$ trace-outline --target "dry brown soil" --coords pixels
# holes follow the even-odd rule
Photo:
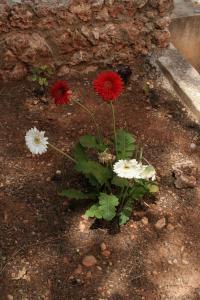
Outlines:
[[[156,95],[151,101],[144,95],[142,88],[146,79],[142,72],[137,79],[131,81],[120,99],[115,103],[118,127],[123,127],[134,133],[140,146],[143,146],[146,157],[156,168],[159,177],[160,191],[156,198],[156,202],[151,204],[145,209],[135,212],[130,222],[121,228],[121,233],[111,235],[106,229],[98,228],[91,231],[92,220],[85,220],[82,216],[88,204],[70,205],[67,199],[60,198],[57,194],[64,186],[81,186],[81,177],[74,172],[71,163],[51,150],[42,156],[32,157],[24,143],[24,136],[27,130],[34,126],[45,130],[51,142],[69,152],[81,134],[94,133],[93,125],[81,108],[73,105],[55,107],[50,98],[47,104],[32,97],[31,83],[26,82],[1,84],[0,89],[0,215],[0,300],[37,300],[41,299],[52,300],[107,300],[160,300],[195,300],[200,299],[200,218],[199,185],[192,189],[175,189],[172,167],[177,162],[189,160],[198,166],[200,161],[199,152],[200,147],[199,127],[187,118],[179,102],[160,86],[156,88]],[[108,137],[112,133],[110,107],[94,94],[91,82],[95,75],[89,78],[85,76],[68,80],[71,88],[89,108],[95,112],[98,121]],[[88,254],[95,256],[97,264],[89,268],[82,266],[82,258]],[[166,226],[160,230],[155,229],[155,223],[163,217],[166,219]],[[108,251],[103,253],[100,248],[102,241],[106,246]],[[193,142],[198,146],[194,151],[189,147]],[[61,170],[61,176],[56,175],[56,170]]]

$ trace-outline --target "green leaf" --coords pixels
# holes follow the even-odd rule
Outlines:
[[[76,161],[87,161],[88,159],[88,157],[83,146],[79,143],[77,143],[74,149],[74,157]]]
[[[130,199],[132,198],[128,199],[119,215],[119,224],[122,225],[126,224],[127,223],[131,216],[134,204],[134,199]]]
[[[87,178],[87,175],[91,175],[98,181],[100,185],[102,185],[108,181],[112,176],[112,172],[109,168],[105,167],[94,161],[78,161],[75,168],[78,172],[83,173]]]
[[[135,145],[135,141],[134,136],[128,133],[123,130],[119,130],[117,133],[116,137],[116,141],[117,157],[119,159],[129,159],[132,157],[136,146]]]
[[[149,192],[153,194],[158,192],[159,191],[159,187],[155,184],[148,184],[148,188]]]
[[[129,195],[130,197],[136,200],[138,200],[142,198],[148,191],[148,189],[144,186],[140,185],[136,185],[130,190]]]
[[[114,178],[113,178],[111,183],[116,186],[120,187],[124,187],[129,186],[129,181],[127,179],[118,177],[119,176],[114,176]]]
[[[117,207],[119,203],[119,199],[115,196],[114,195],[110,195],[103,193],[101,193],[99,199],[99,208],[102,214],[102,216],[105,220],[110,221],[115,217],[116,213],[116,207]]]
[[[34,74],[31,78],[32,81],[37,81],[37,76],[35,75]]]
[[[96,204],[92,205],[85,213],[85,216],[88,217],[93,217],[91,218],[96,217],[97,219],[101,219],[102,218],[102,214],[100,210],[98,205]]]
[[[84,193],[78,190],[74,189],[66,189],[59,193],[59,196],[66,197],[70,199],[74,199],[78,200],[85,199],[95,199],[96,197],[97,196],[93,193]]]
[[[88,135],[84,135],[86,136],[82,136],[79,141],[80,141],[80,143],[83,147],[88,148],[98,148],[98,144],[96,138],[94,136]]]
[[[89,148],[89,149],[91,148],[96,149],[100,151],[103,151],[108,147],[102,143],[98,143],[97,139],[93,136],[89,135],[84,135],[86,136],[82,136],[79,141],[81,145],[85,148]]]

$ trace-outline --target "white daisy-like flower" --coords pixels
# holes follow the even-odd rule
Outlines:
[[[148,180],[150,179],[154,181],[156,178],[156,172],[154,167],[150,165],[143,165],[143,169],[141,173],[141,178],[144,179]]]
[[[114,165],[113,169],[116,174],[120,177],[130,179],[134,178],[139,179],[141,178],[141,173],[143,169],[142,168],[140,164],[134,159],[130,159],[132,160],[120,160],[114,164]]]
[[[35,127],[26,132],[25,139],[26,145],[32,154],[42,154],[46,152],[48,147],[48,138],[44,136],[45,132],[46,131],[40,131]]]

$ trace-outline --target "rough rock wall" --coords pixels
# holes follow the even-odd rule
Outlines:
[[[65,73],[74,68],[80,69],[86,66],[119,63],[129,63],[132,58],[138,55],[145,55],[150,53],[156,49],[167,47],[170,35],[168,30],[169,20],[168,16],[172,7],[172,0],[86,0],[64,0],[60,1],[40,0],[1,0],[0,5],[0,78],[6,80],[11,80],[20,79],[27,75],[30,67],[41,65],[50,65],[58,69],[60,74]]]

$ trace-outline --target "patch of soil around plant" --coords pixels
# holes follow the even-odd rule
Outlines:
[[[66,199],[61,198],[56,194],[64,187],[78,187],[87,184],[74,172],[72,163],[59,156],[50,149],[42,156],[33,157],[25,147],[24,138],[26,131],[34,126],[45,131],[50,141],[66,152],[70,152],[81,134],[95,133],[95,129],[85,112],[75,105],[55,106],[48,95],[46,101],[34,98],[31,92],[31,84],[27,82],[0,84],[0,108],[1,112],[0,135],[0,247],[0,271],[1,275],[0,292],[0,299],[5,300],[87,300],[109,300],[158,300],[163,299],[193,300],[200,299],[200,273],[199,184],[195,188],[175,189],[171,166],[181,161],[191,161],[194,165],[199,166],[199,127],[188,119],[184,109],[178,100],[162,88],[162,84],[155,84],[154,95],[149,98],[143,93],[143,86],[148,79],[142,72],[137,79],[132,79],[122,96],[115,104],[117,121],[117,126],[126,129],[135,134],[138,144],[143,147],[146,159],[154,165],[157,170],[160,190],[154,201],[147,199],[133,212],[133,217],[127,225],[123,226],[118,234],[109,234],[104,226],[94,226],[93,221],[85,219],[83,215],[89,203],[81,201],[72,204]],[[79,99],[95,113],[98,122],[108,137],[112,135],[110,106],[95,95],[92,86],[93,75],[89,77],[84,76],[68,80],[71,88]],[[88,267],[83,264],[83,258],[88,255],[91,260]],[[190,143],[196,144],[196,149],[191,149]],[[95,229],[91,230],[92,223]]]

